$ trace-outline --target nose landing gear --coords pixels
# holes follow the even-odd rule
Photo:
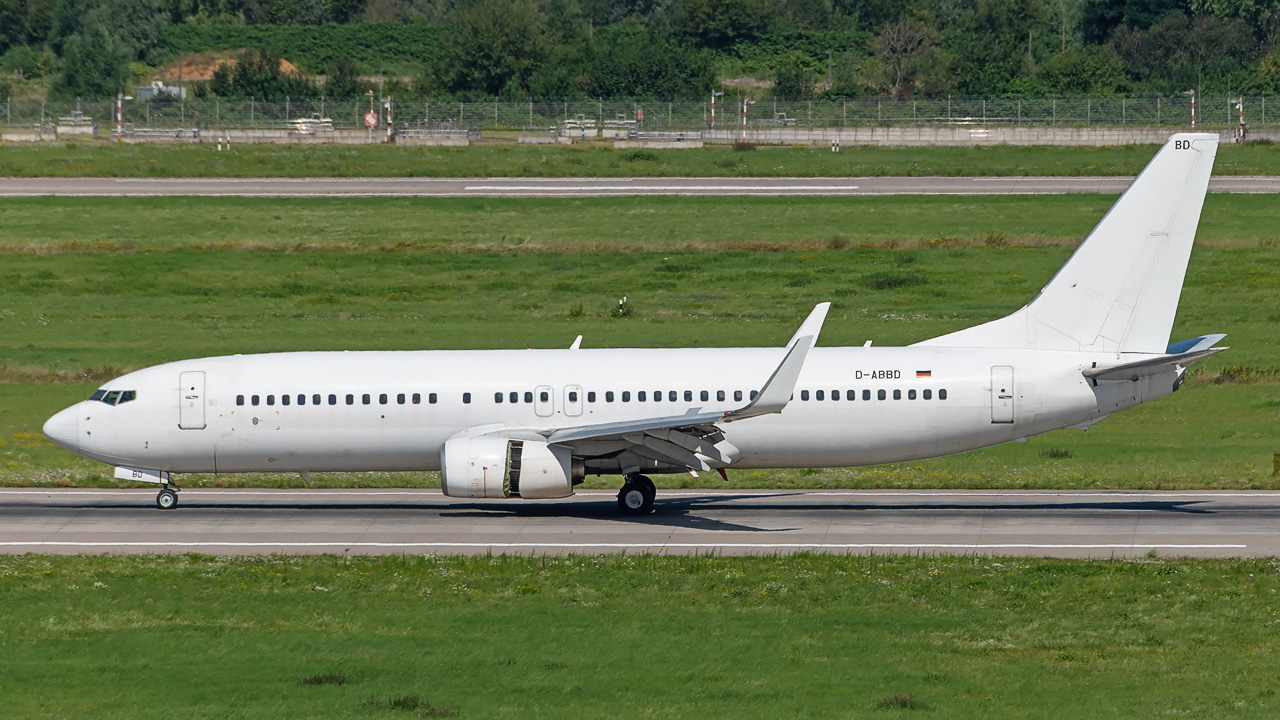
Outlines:
[[[623,486],[618,493],[618,505],[623,513],[629,515],[642,515],[650,513],[656,496],[656,488],[650,478],[637,474],[625,476]]]

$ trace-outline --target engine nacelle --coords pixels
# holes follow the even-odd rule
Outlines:
[[[516,440],[500,437],[460,437],[447,441],[442,451],[441,463],[442,491],[447,496],[465,498],[502,498],[509,497],[538,498],[558,498],[573,495],[573,486],[580,484],[585,474],[585,467],[582,458],[572,456],[569,450],[552,446],[545,442]]]

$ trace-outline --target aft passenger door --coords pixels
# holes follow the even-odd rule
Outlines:
[[[1014,381],[1014,372],[1012,366],[992,366],[991,373],[992,423],[1013,423],[1015,410]]]
[[[179,384],[179,428],[186,430],[200,430],[206,427],[204,398],[205,392],[205,373],[201,371],[189,371],[180,373]]]

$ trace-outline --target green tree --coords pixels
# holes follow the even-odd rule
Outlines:
[[[909,94],[911,90],[922,84],[925,77],[937,71],[941,62],[941,55],[937,39],[937,31],[931,15],[925,14],[915,17],[904,17],[896,23],[883,27],[873,44],[874,50],[883,67],[882,86],[889,94],[897,96]]]
[[[478,0],[460,11],[454,28],[442,38],[441,45],[445,61],[441,74],[446,87],[453,92],[463,93],[470,92],[494,95],[517,88],[527,88],[527,81],[548,54],[548,44],[540,26],[536,7],[527,0]]]
[[[8,49],[25,43],[27,39],[27,10],[26,3],[22,0],[0,0],[0,54],[5,53]]]
[[[806,64],[806,58],[798,53],[792,52],[780,59],[775,70],[775,78],[772,95],[777,98],[790,101],[807,99],[813,96],[813,76]]]
[[[65,39],[61,74],[56,77],[50,93],[59,98],[98,98],[113,95],[125,87],[132,78],[127,66],[129,59],[127,50],[102,28],[88,29],[84,35],[74,34]]]
[[[339,58],[332,64],[324,89],[327,96],[337,98],[349,98],[358,95],[360,91],[358,69],[355,62],[348,58]]]
[[[1041,75],[1051,91],[1058,94],[1107,94],[1123,91],[1126,85],[1126,76],[1120,59],[1109,46],[1091,45],[1081,49],[1071,48],[1048,61],[1042,69]]]
[[[681,34],[701,47],[719,50],[725,50],[736,44],[754,40],[768,29],[770,18],[769,7],[761,0],[680,0],[674,11],[675,25]]]

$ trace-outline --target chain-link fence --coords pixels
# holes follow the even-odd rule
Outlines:
[[[1188,128],[1192,123],[1192,98],[1183,95],[1172,97],[1080,97],[1012,98],[948,97],[913,99],[865,97],[803,101],[760,100],[746,103],[745,117],[748,128],[825,128],[887,126],[943,126],[947,125]],[[392,121],[396,127],[446,124],[457,129],[508,130],[546,129],[567,120],[594,120],[599,127],[608,121],[634,121],[645,131],[677,131],[738,128],[743,124],[743,102],[728,96],[712,106],[709,100],[623,100],[457,101],[392,99]],[[143,102],[126,99],[122,104],[122,123],[130,128],[284,130],[306,131],[318,127],[347,130],[364,128],[370,105],[367,99],[241,100],[159,98]],[[116,128],[116,101],[26,102],[7,100],[4,105],[5,128],[50,128],[77,118],[90,118],[102,135]],[[1198,97],[1195,106],[1195,126],[1216,129],[1237,127],[1242,105],[1245,122],[1256,129],[1280,127],[1280,109],[1274,95],[1241,97]],[[383,123],[381,103],[373,109]]]

